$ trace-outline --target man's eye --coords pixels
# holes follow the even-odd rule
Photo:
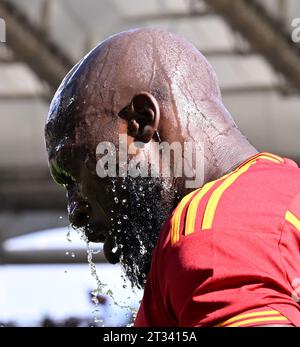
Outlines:
[[[51,174],[56,183],[63,186],[67,189],[74,185],[75,181],[74,177],[66,171],[58,166],[59,165],[52,164],[51,170]]]
[[[69,189],[74,185],[75,181],[71,176],[67,175],[52,175],[52,176],[56,183],[62,186],[66,189],[68,190]]]
[[[68,181],[66,183],[66,181],[62,184],[63,186],[66,190],[70,190],[73,186],[75,182],[72,180]]]

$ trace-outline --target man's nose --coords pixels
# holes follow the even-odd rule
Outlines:
[[[75,227],[82,227],[89,223],[90,216],[91,210],[89,205],[85,202],[74,201],[69,204],[68,208],[69,220],[71,224]]]

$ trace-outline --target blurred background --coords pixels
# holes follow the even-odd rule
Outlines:
[[[0,22],[0,173],[0,325],[35,326],[123,326],[131,323],[133,310],[137,308],[142,292],[133,293],[119,267],[106,264],[98,246],[94,244],[94,257],[99,278],[105,285],[102,293],[90,294],[98,286],[87,261],[86,246],[75,231],[68,229],[65,192],[51,181],[48,170],[43,134],[44,124],[50,101],[60,82],[71,67],[93,47],[107,36],[129,28],[149,26],[162,28],[181,34],[192,42],[206,56],[217,72],[225,104],[242,130],[258,149],[289,157],[300,163],[300,114],[300,44],[291,22],[300,16],[300,0],[294,0],[104,0],[0,0]]]

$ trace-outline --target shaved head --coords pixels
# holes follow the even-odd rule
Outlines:
[[[57,122],[58,107],[62,108],[60,112],[66,126],[65,132],[70,135],[70,126],[74,129],[70,115],[74,115],[73,108],[78,107],[77,114],[84,113],[100,117],[104,114],[115,118],[120,109],[139,91],[147,91],[156,97],[160,104],[161,112],[171,128],[175,130],[174,138],[181,135],[182,137],[193,136],[193,128],[206,127],[206,120],[201,113],[207,115],[216,128],[220,122],[220,128],[224,126],[223,122],[232,126],[233,122],[230,116],[222,104],[220,92],[216,76],[212,68],[203,55],[190,43],[184,39],[172,33],[154,29],[137,29],[120,33],[110,37],[101,43],[73,68],[62,83],[51,105],[47,125],[48,132],[51,124]],[[94,122],[91,118],[92,127],[91,131],[101,134],[102,126],[101,122]]]
[[[180,143],[190,142],[203,145],[204,169],[202,183],[219,177],[255,151],[241,134],[223,104],[216,76],[212,68],[203,55],[190,43],[175,34],[155,29],[136,29],[113,35],[98,45],[69,72],[56,93],[51,104],[45,134],[51,172],[55,180],[67,189],[70,221],[75,227],[80,227],[91,241],[105,242],[104,249],[107,259],[113,263],[120,261],[133,285],[142,287],[150,266],[151,257],[160,229],[178,202],[188,191],[184,185],[186,177],[165,177],[159,174],[154,177],[120,178],[112,179],[99,177],[96,171],[97,159],[96,150],[98,143],[109,142],[118,147],[118,138],[121,133],[127,136],[128,146],[138,140],[145,145],[136,149],[136,154],[128,156],[128,160],[133,156],[141,162],[149,163],[154,158],[149,145],[154,142]]]

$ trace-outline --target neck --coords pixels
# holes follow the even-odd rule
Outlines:
[[[252,156],[258,153],[257,149],[251,145],[247,139],[241,134],[239,130],[235,128],[231,132],[225,139],[223,137],[210,142],[212,145],[208,148],[207,153],[208,153],[205,164],[205,183],[219,178],[230,172],[236,168],[246,160]]]

